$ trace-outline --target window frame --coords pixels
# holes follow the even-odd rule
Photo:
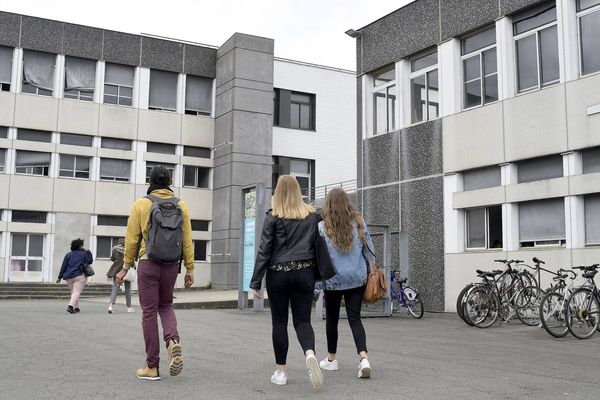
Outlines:
[[[372,103],[372,136],[384,134],[398,130],[398,99],[399,99],[398,76],[395,63],[392,68],[384,68],[374,72],[372,75],[373,81],[373,86],[370,92],[370,100]],[[377,132],[377,95],[383,92],[386,108],[385,113],[386,123],[386,127],[385,131]],[[375,86],[376,77],[390,71],[394,71],[394,79]],[[390,106],[389,108],[390,91],[393,87],[396,91],[392,113],[393,127],[390,128]]]
[[[114,236],[100,235],[96,235],[96,258],[99,259],[106,260],[111,258],[112,252],[112,248],[118,244],[118,240],[124,236]],[[100,254],[99,247],[98,243],[100,238],[110,238],[110,248],[109,253],[106,257],[104,254]]]
[[[15,153],[15,158],[14,162],[15,168],[15,175],[42,176],[49,177],[50,168],[52,165],[52,153],[47,152],[43,151],[39,151],[23,150],[17,149]],[[27,152],[42,153],[50,155],[50,159],[47,166],[17,166],[18,154],[20,152]],[[26,168],[26,172],[19,172],[18,169]],[[41,169],[42,173],[38,173],[34,172],[39,168]]]
[[[7,173],[7,167],[8,149],[4,148],[0,148],[0,154],[4,155],[3,156],[2,162],[0,164],[0,173]]]
[[[116,63],[105,62],[104,80],[102,101],[103,105],[104,104],[129,107],[133,107],[133,100],[135,81],[135,77],[136,67],[128,65]],[[130,68],[133,70],[133,78],[131,86],[125,85],[120,85],[112,83],[107,83],[106,76],[106,64],[110,64],[117,65]],[[117,88],[117,94],[106,94],[106,86]],[[122,95],[121,92],[123,88],[131,89],[131,96]],[[116,103],[106,102],[106,96],[112,97],[116,99]],[[121,104],[121,99],[128,99],[130,102],[130,104]]]
[[[54,91],[56,85],[56,81],[57,59],[57,54],[43,51],[24,49],[21,58],[21,62],[20,93],[26,94],[30,94],[42,96],[53,97]],[[28,51],[38,53],[43,53],[51,55],[54,59],[54,63],[52,68],[53,80],[52,84],[53,86],[52,90],[45,89],[39,88],[25,81],[25,51]]]
[[[593,14],[597,12],[600,13],[600,4],[595,5],[577,12],[577,7],[579,2],[580,1],[576,0],[576,17],[577,33],[577,37],[579,73],[579,77],[585,77],[600,73],[600,69],[586,74],[584,74],[583,69],[583,49],[582,42],[581,21],[582,17]]]
[[[490,208],[497,207],[501,209],[502,205],[488,205],[490,206],[478,207],[472,208],[464,210],[464,232],[465,236],[464,245],[464,251],[485,251],[489,250],[498,251],[502,251],[503,249],[504,243],[501,243],[502,247],[497,248],[493,247],[490,241],[490,224],[489,219],[490,215]],[[484,209],[484,247],[469,247],[469,215],[467,211],[478,210],[480,209]],[[501,231],[504,235],[504,228],[505,227],[501,226]]]
[[[113,182],[130,183],[132,179],[131,178],[131,168],[132,160],[126,159],[120,160],[122,159],[117,159],[109,157],[100,157],[100,164],[98,170],[98,176],[100,181],[111,182]],[[121,177],[117,177],[115,176],[107,178],[108,177],[103,177],[101,172],[102,164],[105,160],[125,161],[129,162],[129,175],[127,178]]]
[[[411,57],[409,61],[412,66],[412,61],[418,59],[425,57],[434,53],[436,53],[437,62],[435,64],[425,67],[413,72],[411,71],[408,77],[409,98],[410,112],[409,116],[410,118],[410,125],[414,125],[435,120],[441,118],[441,102],[439,98],[440,90],[439,83],[440,79],[439,68],[439,53],[437,48],[433,51],[425,52]],[[425,76],[425,86],[426,100],[425,104],[427,112],[427,117],[420,121],[413,121],[413,103],[412,80],[421,76]],[[430,118],[429,114],[429,73],[437,70],[438,80],[438,89],[437,116],[434,118]]]
[[[208,262],[209,254],[209,245],[210,241],[209,240],[197,239],[199,240],[194,239],[193,241],[194,257],[194,262]],[[205,257],[204,259],[195,258],[197,257],[196,247],[196,243],[204,243],[204,247]]]
[[[499,77],[498,64],[498,45],[497,40],[492,44],[472,51],[468,53],[462,54],[462,41],[468,38],[476,35],[489,29],[493,29],[496,34],[496,30],[495,26],[490,26],[488,27],[461,38],[461,65],[462,97],[462,110],[469,110],[486,105],[495,103],[500,101],[498,75]],[[466,106],[465,95],[465,89],[467,83],[475,81],[476,79],[469,81],[465,81],[465,61],[474,57],[479,57],[480,76],[479,74],[481,93],[481,99],[480,104],[468,107]],[[497,79],[497,91],[498,95],[496,100],[489,102],[485,102],[485,79],[494,75],[496,75]],[[486,75],[484,73],[484,53],[492,49],[496,49],[496,72]]]
[[[316,131],[316,95],[309,93],[294,91],[290,91],[290,124],[289,128],[294,129],[310,131]],[[308,105],[309,115],[308,114],[309,126],[307,127],[302,127],[302,105]],[[298,126],[293,126],[291,121],[292,109],[293,104],[298,106]],[[300,101],[291,99],[294,94],[301,95],[305,95],[309,97],[308,102]]]
[[[211,168],[207,167],[192,165],[183,165],[183,172],[182,187],[186,188],[203,189],[211,189]],[[206,187],[200,186],[199,183],[199,168],[203,168],[208,170],[208,183]],[[194,169],[194,178],[195,184],[191,186],[192,185],[186,185],[186,171],[189,167]]]
[[[78,155],[63,153],[59,153],[59,163],[58,168],[59,166],[58,177],[61,178],[76,179],[85,180],[90,180],[91,165],[92,157],[88,156]],[[61,168],[62,158],[64,156],[73,157],[73,169],[65,169]],[[88,163],[88,167],[87,171],[83,170],[77,170],[77,163],[78,159],[83,159],[81,160],[87,159]],[[88,177],[81,177],[76,175],[79,173],[86,173]],[[63,175],[61,174],[63,171],[72,172],[72,175]]]
[[[32,272],[42,274],[44,270],[44,256],[46,248],[46,234],[41,233],[23,232],[10,232],[10,248],[8,249],[9,255],[8,259],[13,260],[25,261],[25,269],[17,271],[18,272],[28,273]],[[25,236],[25,256],[17,256],[13,255],[13,251],[14,237],[16,235]],[[30,253],[31,236],[38,236],[42,238],[42,256],[31,256]],[[40,271],[31,271],[29,268],[29,261],[40,261],[41,267]]]

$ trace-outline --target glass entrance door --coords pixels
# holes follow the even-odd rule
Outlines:
[[[11,249],[10,260],[9,281],[14,282],[41,282],[43,274],[43,263],[44,235],[39,234],[13,233],[11,236]]]

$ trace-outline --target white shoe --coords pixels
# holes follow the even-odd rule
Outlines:
[[[308,355],[306,358],[306,365],[309,371],[309,378],[312,385],[315,389],[320,387],[323,385],[324,381],[323,375],[319,365],[318,361],[314,355]]]
[[[108,311],[109,314],[112,314],[113,313],[113,309],[112,304],[113,303],[109,304]]]
[[[134,311],[133,307],[129,307],[127,311],[129,313],[133,313]]]
[[[277,385],[286,385],[287,383],[287,374],[285,373],[280,373],[277,371],[275,371],[271,378],[271,382]]]
[[[367,358],[362,358],[359,364],[358,371],[358,378],[370,378],[371,374],[371,368],[369,362]]]
[[[319,365],[321,369],[332,371],[336,371],[339,370],[338,362],[337,359],[332,361],[331,362],[327,356],[326,358],[321,361]]]

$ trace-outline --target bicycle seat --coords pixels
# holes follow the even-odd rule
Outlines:
[[[477,269],[479,270],[476,270],[477,275],[482,278],[487,277],[494,277],[502,273],[502,271],[495,270],[493,271],[484,271]]]
[[[407,282],[408,278],[406,277],[404,278],[400,279],[399,278],[398,283],[401,285]]]
[[[540,264],[545,264],[545,262],[541,260],[536,257],[533,257],[532,261],[535,263]]]
[[[587,278],[594,278],[598,271],[596,270],[591,270],[591,271],[583,273],[582,276],[582,277]]]
[[[569,276],[566,274],[560,274],[554,277],[553,278],[554,281],[564,280]]]

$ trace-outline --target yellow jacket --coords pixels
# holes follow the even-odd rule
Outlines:
[[[144,240],[141,241],[139,255],[140,259],[145,258],[145,241],[148,235],[148,222],[152,201],[144,197],[136,200],[129,215],[126,232],[124,262],[123,269],[128,270],[133,264],[141,230]],[[178,204],[181,208],[183,213],[182,233],[183,235],[183,260],[186,270],[186,274],[193,274],[194,270],[194,250],[192,242],[192,232],[188,204],[184,201],[180,200]],[[158,189],[151,192],[151,194],[164,199],[174,197],[174,194],[170,190],[164,189]]]

